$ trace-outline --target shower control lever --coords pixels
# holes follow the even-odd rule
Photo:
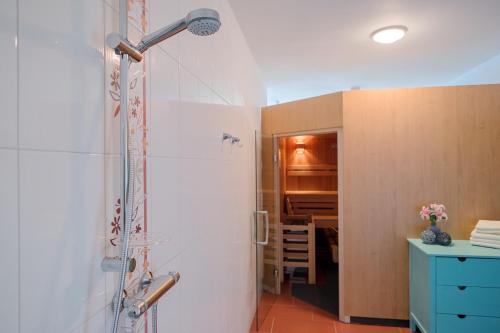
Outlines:
[[[134,318],[138,318],[158,302],[160,298],[174,286],[180,280],[180,274],[177,272],[171,272],[167,275],[160,276],[153,278],[150,283],[146,284],[144,288],[138,291],[136,295],[128,298],[125,303],[129,317]]]

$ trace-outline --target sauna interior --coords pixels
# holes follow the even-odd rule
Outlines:
[[[338,314],[338,196],[338,141],[336,132],[284,137],[279,139],[280,173],[279,189],[280,199],[280,218],[282,234],[281,249],[282,264],[280,271],[281,281],[285,283],[283,289],[289,288],[292,295],[306,302],[319,306],[332,313]]]

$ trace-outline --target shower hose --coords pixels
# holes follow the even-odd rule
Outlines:
[[[132,224],[132,215],[135,191],[135,167],[132,142],[129,138],[130,131],[128,117],[128,92],[126,88],[128,85],[128,75],[127,75],[129,60],[127,55],[122,55],[120,62],[120,87],[122,88],[120,94],[120,126],[123,168],[122,200],[124,219],[124,231],[122,235],[121,268],[120,272],[119,285],[116,295],[116,300],[114,310],[114,316],[112,332],[117,333],[120,315],[122,308],[126,274],[127,273],[129,253],[129,243]]]
[[[134,200],[135,186],[135,164],[132,160],[129,146],[127,153],[129,155],[128,164],[128,178],[126,186],[126,206],[124,211],[125,213],[125,222],[122,245],[122,254],[121,252],[122,263],[119,281],[119,288],[117,292],[117,299],[114,311],[113,333],[117,333],[118,329],[118,325],[123,299],[123,291],[125,287],[125,280],[127,271],[129,252],[129,243],[132,221],[132,213]]]

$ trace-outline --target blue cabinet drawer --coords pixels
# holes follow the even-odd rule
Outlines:
[[[492,288],[445,286],[438,286],[436,298],[437,309],[437,313],[473,315],[484,316],[500,317],[500,288]]]
[[[437,322],[436,329],[437,333],[496,333],[500,332],[500,318],[488,317],[470,316],[466,316],[462,318],[456,315],[449,315],[439,314],[437,317]]]
[[[450,285],[457,286],[461,285],[466,286],[489,287],[495,287],[500,288],[500,259],[487,259],[460,257],[436,257],[437,276],[436,277],[438,285]]]

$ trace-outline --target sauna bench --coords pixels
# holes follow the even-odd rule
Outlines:
[[[285,191],[285,196],[288,197],[292,204],[294,212],[300,215],[310,215],[312,221],[317,229],[330,228],[338,229],[337,205],[338,199],[338,191]]]

